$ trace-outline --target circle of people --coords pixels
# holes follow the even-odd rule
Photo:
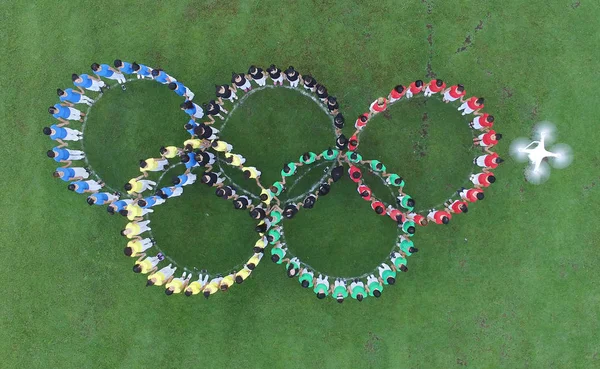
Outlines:
[[[326,88],[309,75],[303,76],[292,67],[282,71],[272,64],[267,70],[252,65],[246,74],[233,72],[230,84],[216,86],[216,99],[200,106],[193,102],[194,92],[162,70],[115,59],[114,68],[106,64],[92,64],[93,75],[73,73],[72,80],[76,88],[56,89],[60,102],[47,110],[59,123],[43,129],[44,133],[60,144],[46,154],[62,165],[52,175],[68,183],[68,190],[88,194],[88,205],[107,205],[108,214],[119,213],[130,221],[121,234],[129,240],[124,250],[125,255],[138,258],[133,267],[134,272],[148,275],[146,285],[165,286],[165,294],[183,293],[188,296],[201,293],[207,298],[218,291],[226,291],[235,283],[241,284],[261,261],[266,246],[271,244],[271,260],[279,264],[286,263],[287,276],[297,276],[302,287],[312,288],[319,299],[330,294],[340,303],[349,295],[359,301],[368,296],[380,297],[384,285],[395,284],[396,271],[406,271],[406,257],[417,251],[409,239],[415,232],[415,225],[425,226],[429,220],[439,224],[446,224],[450,213],[466,212],[466,201],[472,202],[483,199],[482,187],[494,182],[493,174],[487,176],[487,182],[478,175],[471,176],[475,188],[459,190],[462,201],[447,202],[445,210],[432,210],[426,218],[414,212],[414,199],[402,192],[404,181],[398,174],[387,173],[383,164],[376,160],[364,161],[357,152],[359,134],[372,116],[385,110],[387,106],[403,98],[409,98],[423,90],[427,96],[443,90],[434,91],[440,80],[434,80],[425,89],[421,81],[412,82],[408,89],[397,85],[387,98],[379,98],[371,105],[369,113],[362,114],[355,122],[356,131],[349,140],[341,132],[345,122],[336,98],[329,95]],[[105,186],[101,180],[90,180],[91,170],[86,167],[72,167],[72,162],[85,159],[84,151],[67,149],[67,141],[80,141],[83,137],[82,132],[65,126],[74,121],[82,122],[86,114],[73,107],[78,104],[92,105],[97,101],[85,95],[86,91],[102,93],[111,87],[101,79],[116,80],[122,90],[126,90],[126,74],[136,74],[138,79],[151,79],[166,85],[185,100],[179,107],[190,117],[184,127],[192,136],[180,146],[160,147],[160,157],[140,160],[140,175],[123,186],[130,198],[125,197],[119,192],[99,192]],[[379,275],[370,274],[365,283],[359,279],[337,279],[329,284],[329,278],[304,267],[298,257],[286,258],[287,246],[282,242],[283,230],[280,220],[293,218],[300,208],[312,208],[319,196],[327,195],[331,184],[344,176],[343,162],[349,164],[348,176],[358,185],[357,190],[377,214],[390,216],[403,231],[397,242],[398,250],[390,255],[391,266],[384,262],[377,269]],[[233,146],[219,139],[219,131],[212,127],[216,117],[224,119],[226,101],[233,103],[237,100],[239,90],[247,92],[253,88],[252,82],[261,87],[266,85],[268,79],[281,87],[285,81],[295,89],[300,83],[304,89],[316,94],[334,117],[336,136],[335,148],[329,148],[320,154],[306,152],[298,161],[285,164],[281,172],[282,179],[266,189],[260,182],[261,172],[254,167],[244,165],[246,158],[233,152]],[[204,167],[200,182],[216,188],[216,196],[232,201],[235,209],[248,210],[253,218],[260,221],[256,229],[260,236],[253,249],[254,254],[239,271],[212,277],[203,269],[192,282],[193,273],[187,270],[175,279],[176,266],[171,264],[158,268],[165,257],[162,252],[150,257],[145,252],[156,244],[154,239],[140,236],[150,230],[149,220],[144,220],[144,215],[153,212],[153,207],[183,193],[183,187],[194,183],[198,176],[191,171],[197,167]],[[308,194],[303,202],[287,204],[282,209],[278,197],[285,189],[286,178],[295,175],[298,167],[311,164],[322,159],[338,162],[330,172],[330,178],[319,184],[317,192]],[[482,146],[489,153],[475,159],[475,163],[483,168],[485,175],[503,161],[488,150],[502,137],[489,129],[493,123],[493,116],[479,113],[483,105],[483,98],[471,98],[460,107],[464,115],[474,112],[477,116],[469,126],[486,132],[475,138],[474,143]],[[261,189],[260,203],[255,206],[247,195],[238,195],[234,186],[225,184],[223,173],[213,171],[217,156],[207,149],[223,154],[226,163],[243,171],[245,178],[254,179]],[[372,172],[380,172],[388,185],[398,187],[397,203],[405,212],[377,200],[363,181],[359,164],[366,165]],[[173,185],[159,189],[152,195],[143,198],[142,192],[154,189],[156,182],[147,179],[148,173],[168,170],[170,160],[177,158],[185,165],[185,172],[173,178]],[[444,101],[463,100],[464,88],[459,85],[444,90]],[[198,123],[204,117],[209,120]],[[440,217],[439,212],[449,214]]]

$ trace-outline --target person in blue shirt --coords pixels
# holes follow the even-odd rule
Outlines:
[[[182,96],[186,98],[186,100],[193,100],[195,94],[181,82],[173,81],[168,84],[169,89],[174,91],[177,95]]]
[[[139,64],[135,62],[132,63],[132,67],[133,73],[135,73],[136,74],[138,79],[143,79],[147,77],[152,78],[152,74],[151,73],[153,69],[142,64]]]
[[[78,91],[74,91],[72,88],[68,88],[64,90],[60,89],[57,89],[57,95],[59,96],[59,100],[64,103],[79,104],[85,104],[89,106],[93,106],[94,100],[86,96],[82,93]],[[74,105],[69,105],[72,106]]]
[[[180,156],[182,163],[184,163],[186,168],[186,173],[194,167],[199,165],[195,157],[195,153],[193,152],[189,152],[191,153],[186,153]]]
[[[129,205],[133,203],[133,199],[122,199],[117,201],[116,201],[108,205],[107,210],[109,214],[114,215],[115,212],[119,213],[122,209],[123,210]]]
[[[181,187],[171,186],[173,187],[164,187],[157,191],[155,194],[161,198],[166,200],[167,198],[180,196],[183,192],[183,188]]]
[[[166,201],[158,196],[154,195],[141,199],[139,199],[137,203],[142,209],[148,209],[153,207],[154,206],[159,205],[165,202]]]
[[[90,66],[92,70],[97,76],[112,80],[116,80],[121,86],[122,90],[126,90],[125,84],[126,80],[125,76],[118,70],[111,67],[107,64],[100,64],[94,63]]]
[[[176,80],[176,79],[170,76],[165,72],[161,69],[153,69],[151,72],[152,78],[158,82],[162,84],[166,84],[177,81]]]
[[[86,114],[72,107],[67,106],[63,103],[64,104],[56,104],[48,108],[48,112],[55,118],[59,120],[62,123],[68,124],[68,120],[77,120],[83,123],[83,118]]]
[[[133,74],[134,72],[132,64],[127,62],[123,62],[122,60],[118,59],[117,58],[114,62],[114,67],[118,69],[121,73],[126,74]]]
[[[68,146],[63,140],[68,141],[80,141],[83,137],[83,133],[79,131],[73,129],[67,128],[62,127],[63,123],[58,125],[52,125],[49,127],[43,127],[43,134],[48,135],[51,139],[60,143],[59,149],[63,147]]]
[[[76,74],[72,74],[72,79],[73,83],[79,90],[83,94],[85,93],[84,88],[91,91],[98,92],[103,92],[104,87],[108,89],[111,88],[103,81],[99,77],[90,76],[87,74],[82,74],[80,75]]]
[[[184,125],[184,129],[193,137],[196,136],[195,131],[196,127],[200,126],[192,119],[191,119]]]
[[[47,157],[54,159],[56,162],[65,163],[67,164],[63,168],[69,167],[72,163],[72,161],[80,160],[85,158],[85,152],[78,150],[72,150],[55,147],[51,150],[47,151]]]
[[[81,167],[76,167],[66,168],[58,167],[53,174],[53,178],[58,178],[66,182],[78,180],[83,180],[89,178],[90,174],[85,168]]]
[[[102,192],[100,193],[96,193],[92,195],[90,195],[87,199],[87,203],[90,205],[107,205],[111,204],[119,199],[117,195],[106,192]]]
[[[180,105],[180,109],[182,110],[190,116],[192,120],[200,119],[204,116],[204,112],[202,108],[196,104],[191,101],[187,100],[185,102]]]
[[[84,181],[78,181],[72,182],[67,186],[68,190],[73,191],[80,194],[87,193],[94,193],[101,189],[105,184],[102,182],[97,182],[93,180],[88,180]]]
[[[184,186],[193,184],[196,180],[197,178],[196,174],[190,173],[187,173],[180,175],[173,178],[173,184],[177,187],[182,187]]]

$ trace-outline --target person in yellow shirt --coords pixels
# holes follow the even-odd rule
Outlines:
[[[120,214],[127,217],[129,221],[139,221],[143,220],[143,216],[149,213],[154,212],[154,210],[149,208],[143,208],[135,203],[131,203],[133,204],[126,205],[125,208],[119,211]]]
[[[219,289],[224,292],[228,291],[229,288],[234,284],[236,272],[235,271],[233,272],[222,279],[219,285]]]
[[[130,239],[134,238],[142,233],[147,231],[151,229],[148,225],[150,223],[150,219],[146,221],[136,222],[130,222],[126,225],[125,229],[121,231],[121,235],[126,237]],[[137,237],[140,238],[142,237]]]
[[[238,154],[234,154],[226,152],[225,155],[225,159],[226,163],[232,166],[238,167],[242,167],[246,160],[243,156]]]
[[[156,184],[156,182],[149,180],[141,180],[145,177],[142,175],[136,178],[132,178],[129,182],[124,185],[124,187],[128,194],[133,195],[140,194],[146,190],[152,190]]]
[[[175,146],[170,146],[164,147],[164,146],[160,148],[160,153],[162,157],[163,158],[167,159],[171,159],[176,157],[183,153],[183,150],[178,148]]]
[[[219,290],[219,286],[221,282],[224,278],[220,276],[218,276],[214,278],[207,284],[206,284],[202,290],[203,294],[203,296],[207,299],[213,294],[217,292]]]
[[[195,148],[196,149],[200,148],[202,144],[202,140],[197,138],[191,138],[185,141],[184,142],[184,150],[188,152],[192,152]]]
[[[242,167],[244,178],[249,179],[255,179],[257,185],[261,186],[259,179],[262,173],[254,167]]]
[[[204,274],[200,273],[199,275],[199,279],[195,281],[190,283],[186,288],[184,293],[186,296],[190,296],[195,295],[201,292],[206,285],[208,284],[209,276],[208,274]]]
[[[145,255],[140,256],[136,261],[133,267],[133,271],[136,273],[140,273],[144,274],[153,273],[157,270],[157,266],[161,259],[162,254],[157,254],[156,256],[150,257],[145,257]]]
[[[155,244],[151,238],[146,238],[144,239],[133,239],[129,241],[124,249],[124,254],[127,256],[134,257],[145,256],[145,251],[152,247]]]
[[[226,142],[222,140],[214,140],[211,145],[214,150],[220,152],[226,152],[228,153],[232,151],[233,147],[233,146]]]
[[[172,266],[172,264],[168,264],[170,265],[164,267],[157,271],[149,275],[146,285],[147,287],[152,285],[161,286],[172,281],[173,279],[173,275],[177,268]]]
[[[245,265],[244,268],[235,274],[235,281],[237,284],[241,284],[242,283],[248,278],[252,271],[253,270],[249,269],[247,265]]]
[[[264,252],[264,249],[268,243],[266,236],[264,236],[256,242],[253,248],[253,252],[254,251],[256,255],[256,253],[260,253]]]
[[[166,295],[171,295],[175,293],[177,294],[180,293],[187,287],[192,276],[191,271],[188,275],[186,272],[183,272],[182,276],[178,278],[174,278],[169,282],[165,284],[165,291]]]
[[[167,159],[160,157],[162,158],[151,158],[144,160],[140,160],[139,170],[143,173],[144,177],[147,177],[149,172],[164,171],[169,165]]]
[[[251,270],[254,270],[259,263],[262,258],[264,254],[265,253],[261,251],[256,253],[250,258],[246,264],[246,267]]]

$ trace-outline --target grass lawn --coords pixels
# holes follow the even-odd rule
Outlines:
[[[0,67],[3,173],[0,177],[0,245],[3,257],[3,302],[0,306],[0,368],[235,368],[593,368],[600,367],[599,229],[595,215],[600,207],[600,134],[595,125],[600,109],[593,101],[600,70],[597,59],[599,3],[588,1],[470,1],[299,2],[285,3],[270,1],[57,2],[42,0],[33,2],[7,1],[0,3]],[[386,287],[381,298],[337,304],[332,298],[321,302],[266,257],[244,284],[209,298],[164,295],[159,288],[144,288],[144,278],[131,272],[132,260],[123,255],[122,216],[109,216],[103,207],[91,207],[50,175],[56,166],[44,155],[53,143],[41,133],[43,127],[55,123],[45,110],[58,101],[54,89],[71,87],[70,73],[88,73],[91,62],[111,63],[116,58],[162,68],[194,90],[198,104],[214,98],[214,85],[229,82],[232,71],[246,71],[249,65],[293,67],[323,83],[339,100],[351,136],[355,119],[376,97],[386,95],[395,84],[436,77],[465,85],[468,92],[486,98],[486,110],[495,115],[497,130],[505,135],[497,150],[507,161],[495,171],[498,181],[466,215],[454,217],[449,226],[421,228],[413,240],[420,251],[409,258],[409,272],[401,275],[395,286]],[[365,159],[378,159],[407,180],[406,191],[415,197],[419,211],[442,202],[464,183],[475,156],[465,118],[437,99],[419,99],[392,106],[386,114],[374,118],[362,136],[359,151]],[[157,155],[159,146],[180,143],[186,136],[179,98],[165,87],[152,82],[133,82],[125,92],[112,89],[94,107],[86,128],[85,149],[92,167],[115,189],[137,174],[138,159]],[[284,223],[289,251],[324,273],[345,276],[367,273],[387,256],[397,233],[389,219],[375,216],[346,177],[312,208]],[[268,89],[254,93],[233,112],[221,136],[263,172],[266,184],[275,179],[284,162],[297,159],[305,150],[320,151],[333,143],[330,119],[310,98],[288,89]],[[219,273],[245,262],[256,238],[253,221],[199,182],[159,208],[150,218],[159,247],[182,266],[200,266]],[[536,187],[523,180],[524,165],[508,157],[509,142],[518,137],[529,137],[534,124],[545,119],[558,125],[558,141],[573,146],[575,158],[570,168],[553,171],[548,182]],[[298,196],[322,175],[324,167],[313,168],[286,195]],[[391,197],[376,177],[366,177],[380,195]],[[256,190],[235,171],[225,167],[237,184]],[[181,167],[174,167],[162,180],[166,183]]]

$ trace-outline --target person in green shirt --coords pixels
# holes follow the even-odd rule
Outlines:
[[[400,252],[395,252],[391,254],[391,260],[393,264],[392,267],[394,274],[394,278],[396,275],[396,271],[399,270],[403,272],[407,272],[407,261],[405,257],[406,255]]]
[[[267,232],[267,238],[268,242],[272,245],[278,242],[281,237],[281,233],[280,228],[281,227],[277,226],[272,228]]]
[[[283,211],[278,205],[273,205],[270,209],[268,214],[271,222],[272,227],[273,226],[278,224],[281,222]]]
[[[348,293],[348,288],[345,281],[341,279],[337,279],[334,283],[334,285],[331,290],[332,296],[336,299],[338,303],[343,303],[344,299],[344,298],[348,297],[349,291]]]
[[[276,181],[278,182],[273,183],[273,184],[269,189],[273,197],[279,196],[285,189],[285,187],[282,182]]]
[[[359,154],[355,152],[348,151],[346,154],[346,156],[349,162],[353,163],[357,163],[362,162],[362,156]]]
[[[405,183],[402,177],[397,174],[391,173],[386,173],[382,174],[386,179],[386,183],[393,186],[400,187],[402,187],[401,188],[405,186]]]
[[[383,285],[380,278],[375,277],[375,275],[371,274],[371,275],[367,277],[367,281],[366,292],[367,292],[369,296],[373,297],[378,298],[380,297],[383,290]]]
[[[396,278],[396,269],[393,264],[391,267],[387,264],[386,263],[382,263],[378,268],[379,273],[380,277],[382,283],[386,285],[391,285],[395,284]],[[393,255],[392,253],[392,257],[393,259]]]
[[[350,285],[349,289],[350,293],[350,296],[354,299],[358,300],[360,303],[367,295],[364,283],[358,279],[355,279]]]
[[[284,245],[278,244],[271,249],[271,259],[274,263],[279,264],[289,261],[289,259],[288,258],[284,258],[286,254],[287,249],[282,246]]]
[[[397,243],[397,245],[403,253],[407,256],[413,255],[411,254],[419,251],[418,250],[418,249],[414,247],[414,243],[406,236],[402,234],[399,238],[400,242]]]
[[[290,177],[296,174],[297,168],[297,167],[296,163],[292,162],[289,163],[284,165],[284,166],[281,172],[282,180],[281,182],[284,186],[286,182],[286,177]]]
[[[377,172],[382,172],[382,176],[383,174],[385,177],[386,172],[386,168],[384,164],[377,160],[371,160],[369,161],[361,161],[362,164],[369,164],[372,171]]]
[[[300,267],[300,260],[296,257],[293,258],[288,260],[286,267],[287,271],[287,275],[291,278],[298,275]]]
[[[315,285],[313,290],[315,294],[316,294],[318,299],[323,299],[329,294],[330,288],[330,287],[327,276],[324,277],[320,274],[314,283],[314,285]]]
[[[402,224],[401,227],[403,232],[407,234],[408,234],[409,237],[412,237],[415,233],[416,229],[415,224],[413,221],[409,220],[405,220]]]
[[[321,158],[325,158],[326,160],[331,161],[336,160],[339,155],[339,150],[330,148],[328,148],[328,149],[324,151],[319,155],[317,156],[317,160],[320,160]]]
[[[303,288],[312,288],[314,284],[315,280],[313,272],[307,269],[303,268],[301,268],[299,272],[299,282]]]
[[[414,208],[415,204],[414,198],[413,200],[411,196],[410,196],[404,193],[403,193],[400,188],[399,193],[401,194],[396,198],[397,200],[397,204],[405,209],[410,212],[412,212]]]
[[[301,156],[299,160],[300,162],[299,166],[307,164],[305,165],[307,165],[311,164],[315,162],[317,158],[317,156],[315,153],[311,152],[306,152]]]

